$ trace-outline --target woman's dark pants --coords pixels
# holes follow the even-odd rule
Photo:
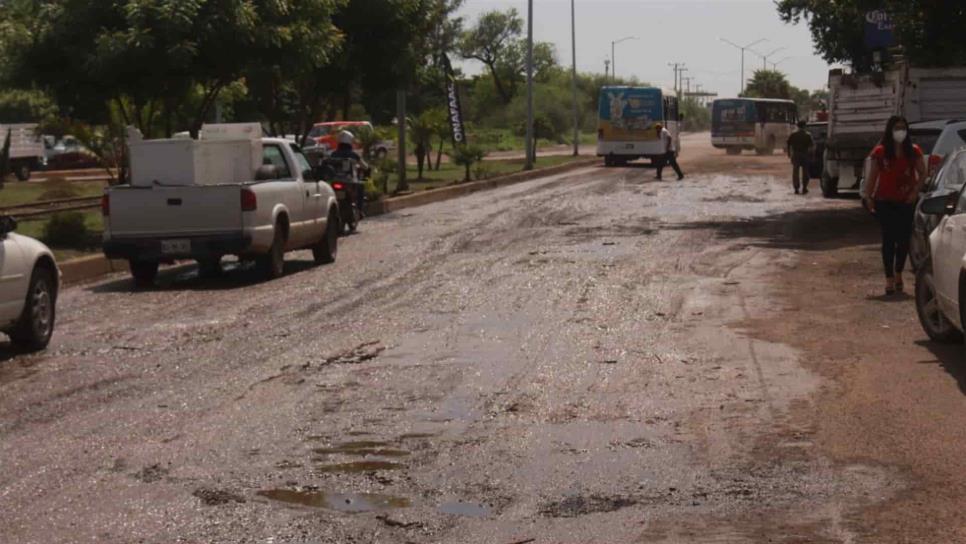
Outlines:
[[[915,205],[882,200],[875,200],[876,216],[880,223],[882,239],[882,246],[881,250],[884,270],[886,277],[891,278],[896,274],[903,271],[908,254],[911,235],[912,234]]]

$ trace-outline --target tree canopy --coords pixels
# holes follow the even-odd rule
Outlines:
[[[872,53],[865,45],[866,14],[873,10],[886,10],[894,24],[896,37],[908,58],[916,64],[934,66],[966,64],[966,40],[962,40],[962,29],[966,27],[966,3],[937,0],[850,0],[842,1],[814,0],[777,0],[776,5],[780,16],[787,23],[808,22],[816,50],[830,63],[845,63],[857,71],[866,71],[872,67]]]

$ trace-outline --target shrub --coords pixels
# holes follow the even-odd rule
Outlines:
[[[458,146],[450,153],[451,160],[456,164],[465,167],[465,176],[464,181],[470,181],[471,166],[483,160],[487,153],[479,146],[470,144]]]
[[[79,212],[64,212],[53,215],[43,229],[43,239],[49,245],[55,247],[70,247],[74,248],[84,246],[88,241],[90,233],[83,214]]]

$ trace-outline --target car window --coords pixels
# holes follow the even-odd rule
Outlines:
[[[296,159],[298,166],[299,171],[304,173],[307,171],[311,172],[312,168],[309,162],[302,152],[298,145],[294,144],[290,144],[291,149]]]
[[[941,130],[929,129],[914,129],[910,131],[910,136],[915,144],[919,145],[925,155],[931,154],[941,134]]]
[[[286,179],[292,177],[291,173],[282,151],[277,145],[265,145],[263,149],[263,164],[275,166],[277,170],[279,179]]]

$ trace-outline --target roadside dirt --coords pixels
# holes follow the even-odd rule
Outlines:
[[[358,235],[344,239],[336,265],[314,268],[309,254],[292,254],[283,279],[260,284],[250,271],[233,267],[221,280],[203,280],[189,267],[164,272],[156,289],[137,292],[123,276],[66,290],[59,302],[60,320],[52,349],[35,357],[3,353],[0,369],[0,542],[396,543],[777,542],[957,542],[966,539],[961,519],[964,391],[960,349],[924,344],[910,299],[880,299],[874,225],[854,201],[792,196],[785,157],[726,156],[697,134],[684,140],[684,182],[655,182],[648,167],[589,168],[367,220]]]

